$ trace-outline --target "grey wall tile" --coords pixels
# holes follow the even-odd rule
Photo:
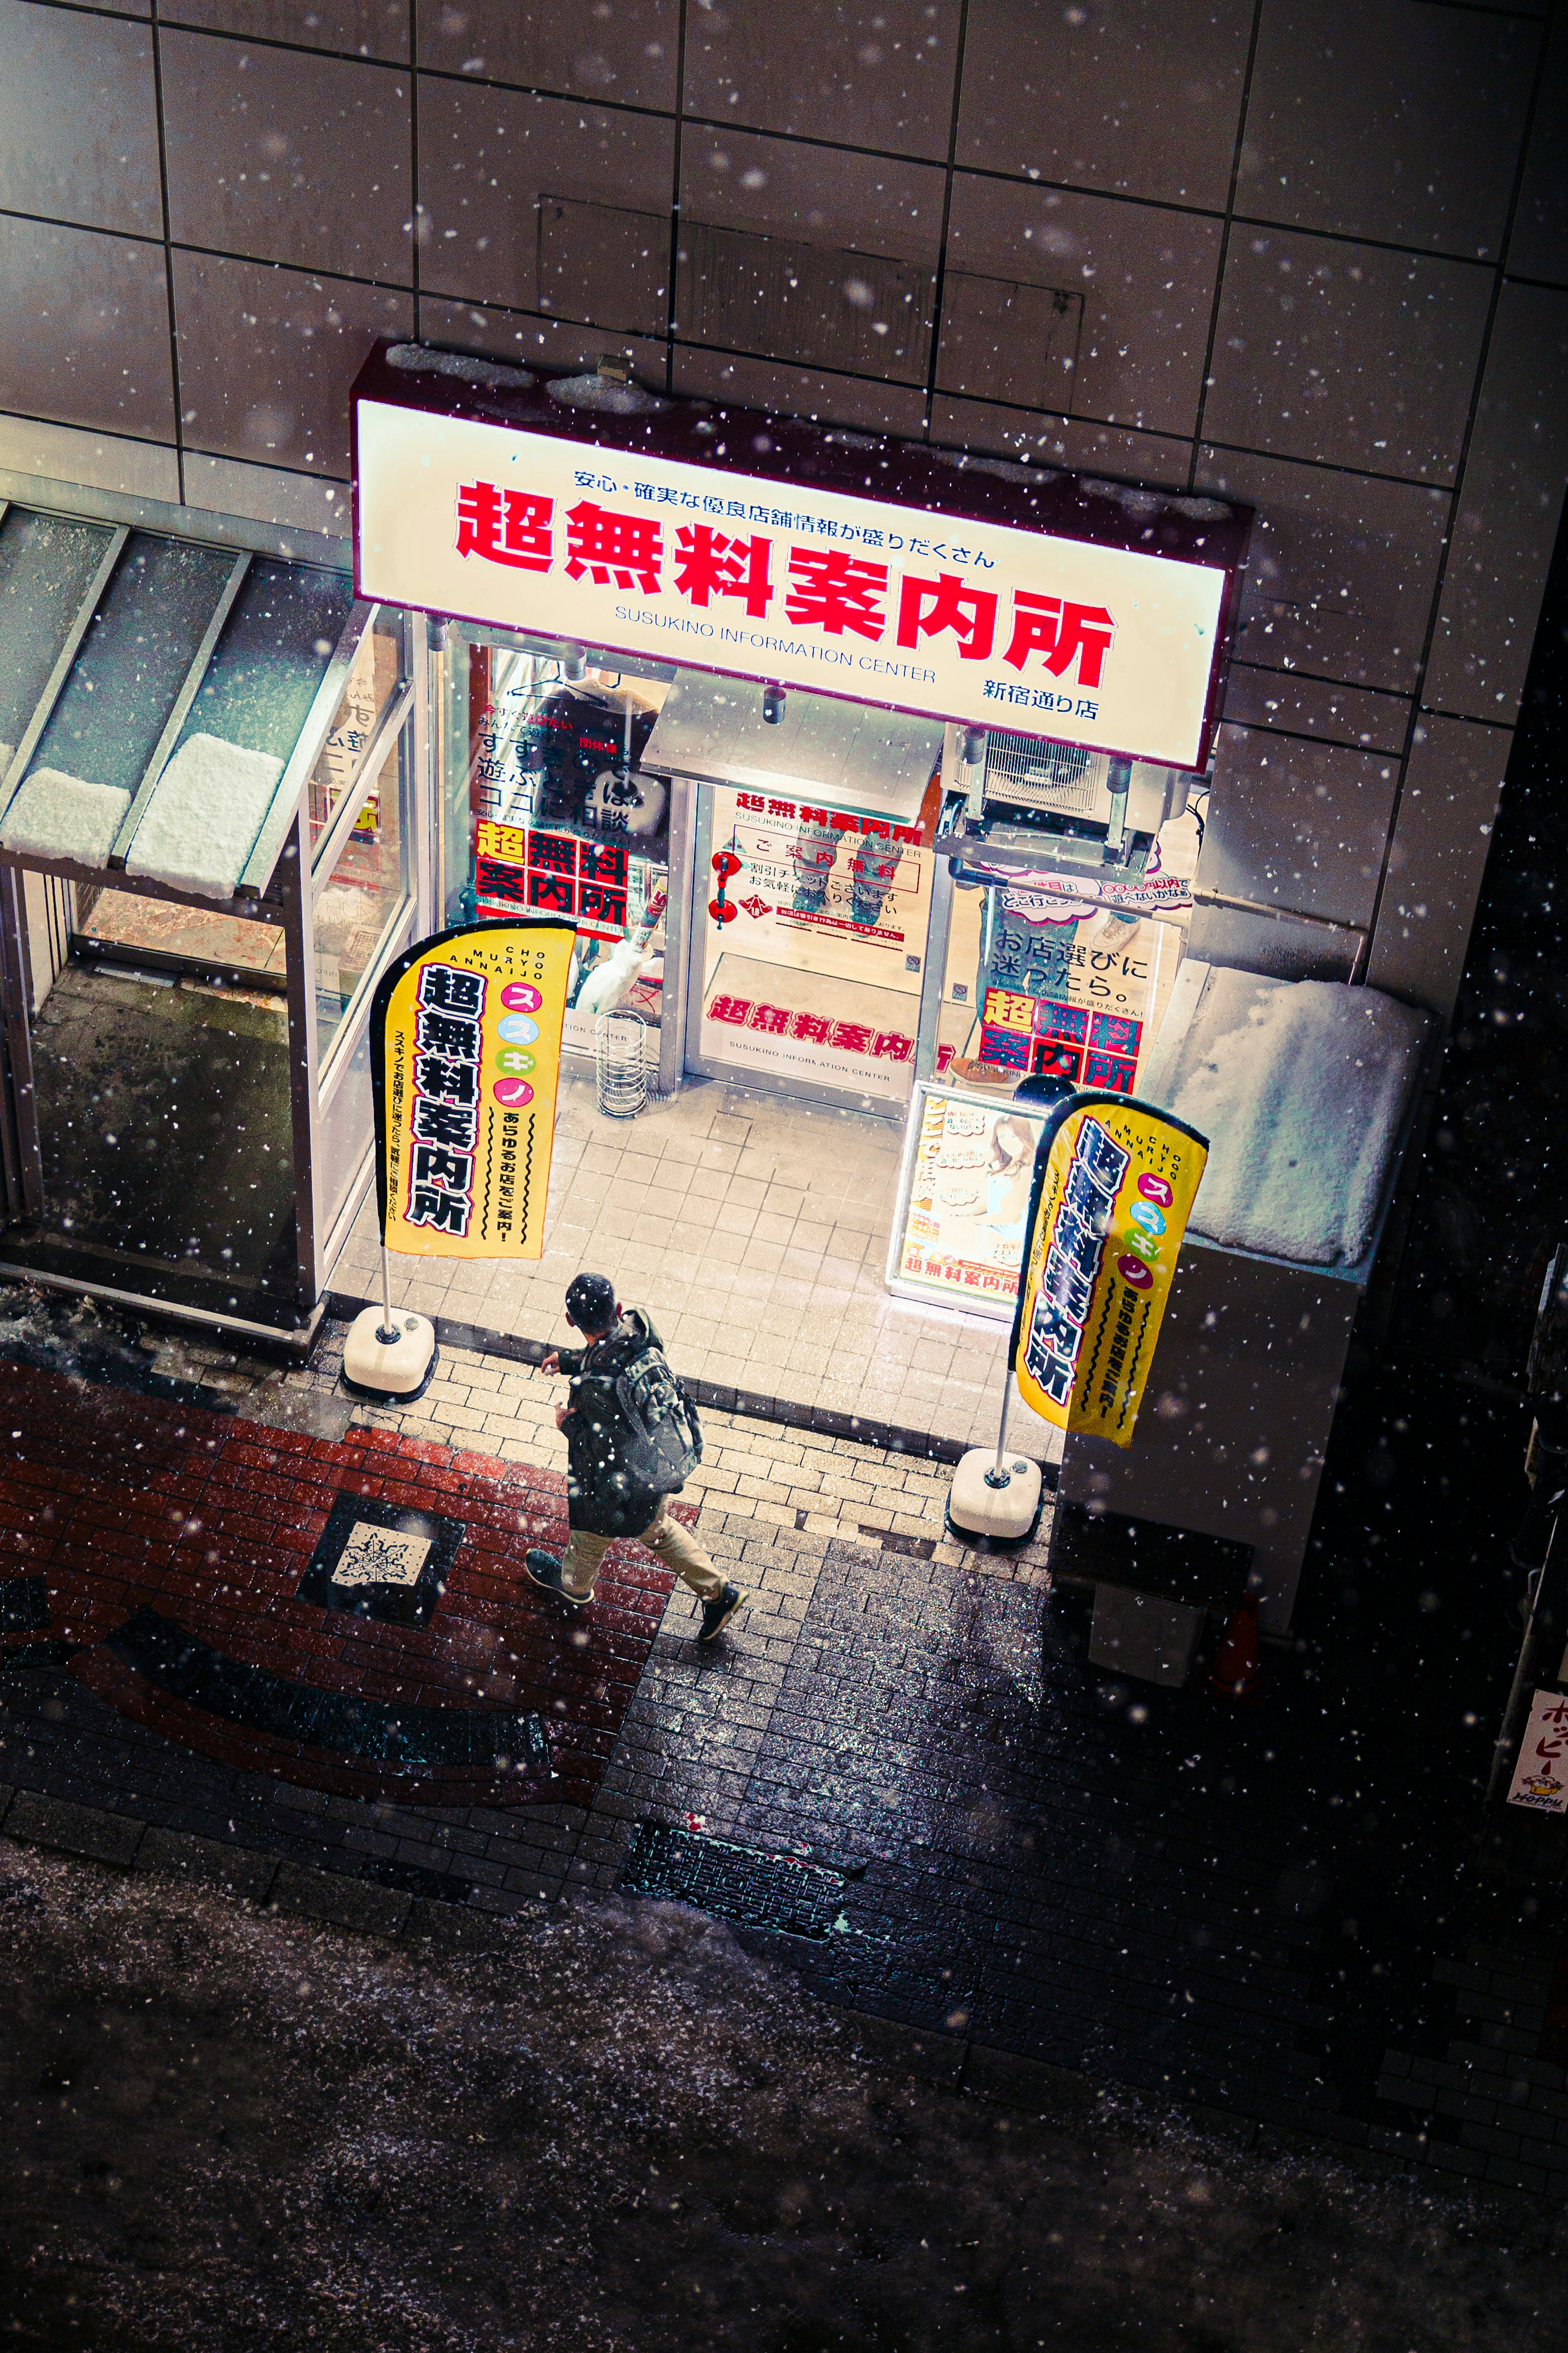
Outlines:
[[[771,0],[724,0],[721,6],[690,10],[685,55],[685,105],[688,114],[945,162],[948,152],[961,14],[959,0],[886,0],[874,12],[847,0],[794,0],[784,8]]]
[[[1185,488],[1193,454],[1190,441],[1128,431],[1080,419],[1030,412],[1008,406],[939,396],[932,400],[930,438],[940,446],[993,452],[1054,468],[1089,472],[1135,483]]]
[[[1510,274],[1568,285],[1568,12],[1560,10],[1549,37],[1549,47],[1531,128],[1518,208],[1506,259]]]
[[[1223,716],[1231,723],[1402,756],[1413,706],[1411,698],[1235,662],[1228,674]]]
[[[1452,482],[1468,414],[1492,287],[1491,273],[1477,265],[1273,230],[1236,229],[1230,241],[1203,432],[1212,441],[1414,480]]]
[[[151,0],[120,0],[110,13],[142,18],[151,16]],[[61,4],[75,10],[91,7],[95,13],[100,13],[100,0],[61,0]]]
[[[412,335],[414,301],[408,293],[313,278],[310,274],[212,256],[177,253],[174,259],[184,438],[189,447],[213,454],[346,479],[349,471],[348,392],[374,338]]]
[[[176,440],[164,258],[162,248],[91,231],[0,216],[0,278],[9,318],[26,322],[26,332],[0,333],[0,408],[171,444]]]
[[[408,283],[412,266],[411,96],[407,73],[380,65],[269,48],[199,33],[169,31],[161,38],[171,228],[174,241],[349,275]]]
[[[346,543],[352,536],[351,501],[344,484],[232,459],[190,452],[184,458],[185,502],[195,508],[315,533]]]
[[[849,248],[935,267],[941,244],[943,174],[929,164],[855,154],[748,132],[689,125],[683,138],[680,200],[683,218],[807,242],[826,248]]]
[[[16,417],[0,417],[0,476],[10,473],[63,485],[77,485],[175,504],[180,501],[179,460],[173,447]]]
[[[174,24],[400,64],[409,61],[409,0],[163,0],[159,12],[163,24]]]
[[[1511,731],[1432,715],[1424,720],[1408,764],[1390,852],[1388,880],[1373,935],[1366,976],[1370,984],[1447,1016],[1457,996],[1512,738]]]
[[[668,223],[673,176],[674,125],[657,118],[420,76],[418,95],[422,227],[421,284],[434,292],[527,311],[562,303],[578,317],[584,291],[591,291],[599,315],[587,322],[617,332],[658,334],[667,324],[668,248],[659,251],[659,226]],[[580,209],[566,222],[563,250],[576,254],[576,272],[541,271],[542,200],[552,197],[604,208],[600,235]]]
[[[30,5],[28,0],[0,0],[0,209],[43,215],[89,226],[153,236],[163,233],[151,33],[132,23]]]
[[[1309,979],[1348,982],[1366,935],[1361,930],[1336,927],[1304,917],[1221,906],[1195,899],[1188,932],[1186,955],[1193,959],[1290,981]]]
[[[1046,286],[1084,296],[1084,313],[1074,365],[1064,365],[1062,406],[1074,414],[1135,429],[1191,436],[1195,427],[1221,237],[1220,223],[1205,217],[1110,198],[1032,187],[960,174],[954,177],[949,224],[949,266],[972,275]]]
[[[1513,720],[1518,712],[1568,479],[1568,290],[1506,284],[1500,302],[1458,504],[1424,698],[1437,707],[1487,720]]]
[[[1429,5],[1427,0],[1384,0],[1376,7],[1345,8],[1339,0],[1264,0],[1236,203],[1238,213],[1301,227],[1494,261],[1499,256],[1542,36],[1539,24]]]
[[[1239,652],[1249,663],[1282,668],[1296,667],[1333,680],[1408,693],[1415,689],[1434,600],[1451,501],[1447,493],[1323,469],[1207,448],[1199,452],[1198,486],[1251,503],[1257,512],[1242,600]]]
[[[1398,759],[1227,724],[1220,728],[1195,887],[1219,897],[1244,901],[1364,928],[1370,920],[1384,853],[1398,772]]]
[[[473,353],[553,371],[595,365],[601,355],[615,351],[631,361],[636,380],[653,390],[664,389],[668,354],[664,342],[616,334],[590,326],[541,318],[533,314],[421,295],[418,305],[420,339],[437,347]]]
[[[851,377],[714,352],[694,351],[677,345],[674,355],[674,389],[679,393],[729,400],[788,415],[916,438],[924,431],[925,395],[910,386],[869,383]]]
[[[443,0],[443,5],[425,5],[419,14],[419,64],[433,69],[547,91],[567,92],[673,111],[676,104],[680,10],[678,0],[598,0],[591,6],[563,6],[559,0]]]
[[[1044,11],[1036,0],[971,0],[966,30],[958,158],[964,165],[1223,210],[1228,190],[1253,14],[1251,0],[1085,0],[1081,6]]]

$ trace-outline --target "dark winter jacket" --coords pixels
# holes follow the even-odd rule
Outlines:
[[[572,1527],[607,1536],[636,1536],[652,1523],[662,1499],[658,1493],[629,1480],[622,1461],[626,1423],[616,1391],[616,1380],[646,1349],[663,1345],[646,1311],[628,1309],[610,1334],[584,1350],[559,1350],[560,1369],[572,1377],[569,1416],[563,1426],[568,1443],[569,1521]]]

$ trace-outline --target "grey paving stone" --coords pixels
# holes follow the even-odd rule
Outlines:
[[[24,1789],[18,1790],[6,1812],[4,1828],[6,1836],[121,1867],[132,1865],[144,1832],[143,1822],[105,1810]]]
[[[279,1866],[271,1892],[271,1905],[278,1910],[348,1929],[382,1936],[395,1936],[405,1925],[413,1900],[408,1894],[287,1861]]]
[[[153,1824],[146,1831],[134,1856],[136,1871],[215,1884],[258,1902],[265,1900],[279,1867],[277,1857],[242,1846]]]

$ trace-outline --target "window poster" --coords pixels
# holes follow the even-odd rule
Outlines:
[[[1089,906],[1060,913],[1030,892],[1003,892],[989,961],[981,980],[979,1061],[1019,1075],[1044,1072],[1066,1078],[1078,1087],[1131,1094],[1163,961],[1175,953],[1164,924]]]
[[[923,828],[781,795],[715,786],[711,797],[704,929],[704,994],[700,1053],[704,1060],[897,1102],[907,1099],[911,1081],[931,884],[931,852]]]
[[[907,1145],[900,1211],[895,1219],[888,1271],[889,1286],[901,1295],[930,1300],[1007,1322],[1015,1313],[1025,1243],[1034,1158],[1047,1115],[940,1086],[924,1086]]]

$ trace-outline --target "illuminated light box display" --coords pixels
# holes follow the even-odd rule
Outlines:
[[[915,446],[783,424],[763,414],[686,401],[642,417],[562,406],[546,392],[478,391],[440,375],[390,370],[379,351],[364,365],[353,389],[356,588],[363,596],[968,723],[1005,725],[1177,767],[1205,765],[1247,512],[1205,499],[1172,499],[973,461],[960,467]]]
[[[898,1295],[953,1306],[1009,1324],[1015,1314],[1025,1241],[1034,1161],[1046,1114],[943,1086],[923,1083],[916,1087],[887,1266],[888,1286]]]

